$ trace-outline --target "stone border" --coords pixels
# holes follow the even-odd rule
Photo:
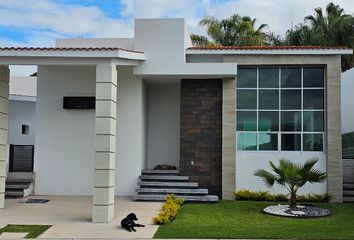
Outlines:
[[[272,205],[265,208],[263,210],[264,213],[276,216],[286,217],[295,218],[314,218],[330,216],[331,215],[331,211],[327,209],[311,206],[313,205],[298,205],[296,209],[295,210],[291,210],[289,206],[290,205],[284,205],[278,204],[280,205]],[[300,213],[302,209],[306,209],[309,213],[300,214]],[[297,212],[299,213],[291,213],[292,211]]]

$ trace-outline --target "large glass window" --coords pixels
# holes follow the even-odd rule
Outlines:
[[[237,93],[237,109],[256,109],[257,107],[257,91],[255,90],[238,90]]]
[[[279,109],[279,90],[259,90],[259,109]]]
[[[257,112],[255,111],[238,111],[237,116],[237,131],[256,131],[257,129]]]
[[[268,151],[323,151],[323,144],[325,124],[324,119],[325,115],[324,87],[325,83],[324,67],[300,67],[250,67],[238,69],[237,92],[237,150]]]
[[[259,111],[259,119],[258,130],[261,131],[279,131],[279,112],[273,111]]]
[[[257,150],[257,134],[255,133],[238,133],[237,136],[237,149],[240,150]]]
[[[279,68],[259,68],[259,87],[262,88],[279,88]]]
[[[243,69],[238,69],[237,86],[239,88],[256,88],[257,86],[257,69],[255,68],[241,68]]]

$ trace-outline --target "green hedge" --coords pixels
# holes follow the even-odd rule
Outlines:
[[[284,202],[289,201],[288,195],[284,194],[271,194],[270,192],[266,191],[252,191],[244,189],[237,192],[235,192],[235,196],[236,200],[251,201],[265,201]],[[297,201],[300,202],[317,202],[324,203],[329,202],[330,198],[331,198],[329,194],[327,193],[323,194],[319,194],[311,193],[310,194],[302,195],[297,195]]]

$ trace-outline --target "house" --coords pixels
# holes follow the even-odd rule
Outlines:
[[[24,197],[33,193],[33,184],[34,176],[33,172],[35,135],[35,123],[36,101],[36,77],[26,76],[11,76],[9,88],[8,129],[8,140],[9,148],[8,157],[6,163],[6,181],[5,196],[10,197]],[[17,181],[21,178],[21,182]]]
[[[0,208],[4,207],[5,166],[8,126],[7,128],[9,65],[38,65],[34,166],[36,195],[93,195],[93,222],[109,222],[113,217],[114,195],[133,196],[140,171],[162,164],[175,165],[183,175],[189,176],[223,199],[233,199],[235,191],[244,188],[254,190],[265,189],[262,181],[252,175],[255,169],[268,167],[268,161],[286,157],[298,163],[313,157],[319,158],[317,167],[328,172],[327,182],[304,186],[303,192],[331,193],[335,202],[343,202],[342,184],[340,87],[341,83],[340,55],[353,53],[351,49],[336,47],[192,47],[183,19],[137,19],[135,23],[135,38],[97,39],[57,39],[55,48],[23,48],[9,47],[0,49],[0,77],[1,85],[0,110],[1,114],[0,147]]]

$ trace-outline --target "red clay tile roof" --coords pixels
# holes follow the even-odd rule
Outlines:
[[[344,47],[321,46],[320,46],[214,46],[210,47],[190,47],[186,49],[188,50],[350,50],[350,48]]]
[[[76,47],[60,47],[62,48],[56,47],[0,47],[0,51],[116,51],[120,50],[129,52],[140,53],[144,53],[142,52],[126,49],[121,48],[103,47],[80,47],[82,48]]]

